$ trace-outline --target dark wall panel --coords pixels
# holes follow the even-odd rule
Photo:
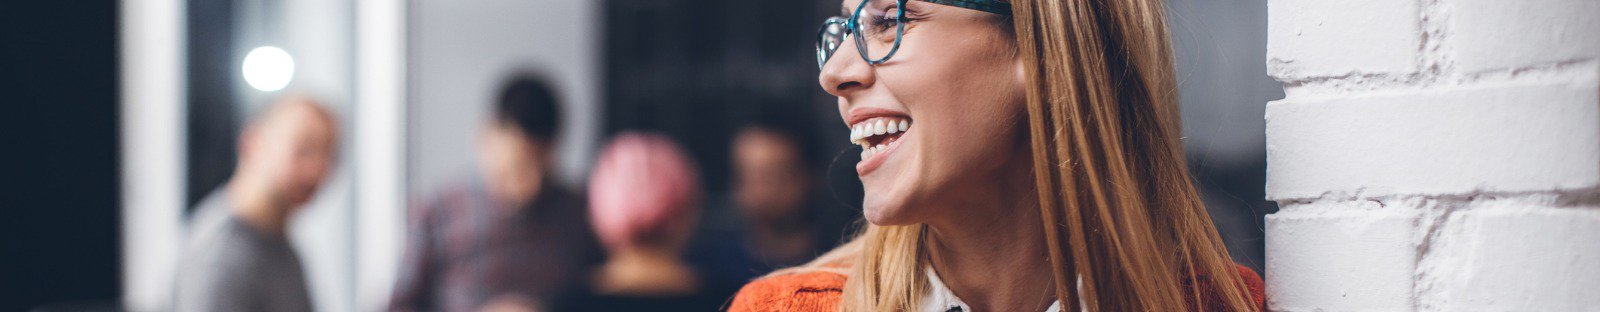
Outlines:
[[[119,293],[119,200],[118,149],[117,2],[113,0],[84,0],[80,1],[8,1],[0,5],[0,87],[0,175],[0,269],[0,311],[25,311],[44,304],[76,302],[105,307],[113,305]]]

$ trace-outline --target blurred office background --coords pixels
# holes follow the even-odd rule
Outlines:
[[[832,99],[817,87],[813,43],[819,22],[839,9],[833,1],[651,0],[568,1],[544,0],[123,0],[7,2],[0,11],[2,71],[5,183],[0,209],[0,312],[42,307],[125,307],[135,310],[163,310],[168,304],[190,206],[229,179],[240,127],[268,101],[292,91],[316,96],[335,112],[343,133],[336,167],[308,209],[292,224],[291,239],[304,261],[315,308],[328,311],[370,311],[384,308],[402,251],[407,207],[430,191],[465,178],[473,168],[473,136],[487,116],[501,81],[512,74],[531,73],[551,78],[567,108],[557,158],[559,183],[581,189],[602,139],[622,130],[644,129],[665,133],[685,146],[702,171],[708,203],[730,196],[730,140],[738,127],[767,112],[781,111],[812,127],[805,136],[820,183],[814,207],[830,231],[844,233],[857,216],[860,189],[851,166],[855,161]],[[1262,257],[1261,216],[1276,209],[1261,198],[1265,167],[1262,113],[1265,102],[1283,97],[1281,87],[1264,74],[1265,1],[1169,1],[1178,61],[1185,136],[1191,162],[1215,219],[1237,261],[1259,269]],[[727,206],[707,204],[701,228],[735,227]],[[289,59],[274,58],[264,46],[287,52]],[[273,79],[288,83],[275,90]]]

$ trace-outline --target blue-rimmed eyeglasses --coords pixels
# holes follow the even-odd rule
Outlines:
[[[850,17],[833,17],[826,19],[819,33],[816,50],[819,69],[823,67],[843,43],[846,36],[854,38],[859,55],[868,63],[875,65],[887,61],[899,49],[906,23],[906,18],[904,8],[908,0],[863,0]],[[1010,4],[996,0],[919,0],[937,4],[960,7],[1009,16],[1011,12]]]

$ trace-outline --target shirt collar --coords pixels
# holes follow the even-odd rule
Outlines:
[[[973,311],[970,307],[959,298],[945,285],[931,266],[925,269],[929,285],[929,291],[923,297],[920,306],[920,312],[969,312]],[[1061,305],[1059,300],[1053,302],[1045,311],[1048,312],[1061,312]]]

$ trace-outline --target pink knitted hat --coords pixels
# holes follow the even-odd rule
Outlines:
[[[602,152],[590,178],[588,190],[592,223],[598,238],[608,246],[623,246],[636,244],[648,237],[660,235],[674,227],[673,222],[682,222],[686,215],[697,214],[700,189],[698,173],[685,152],[669,138],[658,134],[629,132],[617,135]]]

